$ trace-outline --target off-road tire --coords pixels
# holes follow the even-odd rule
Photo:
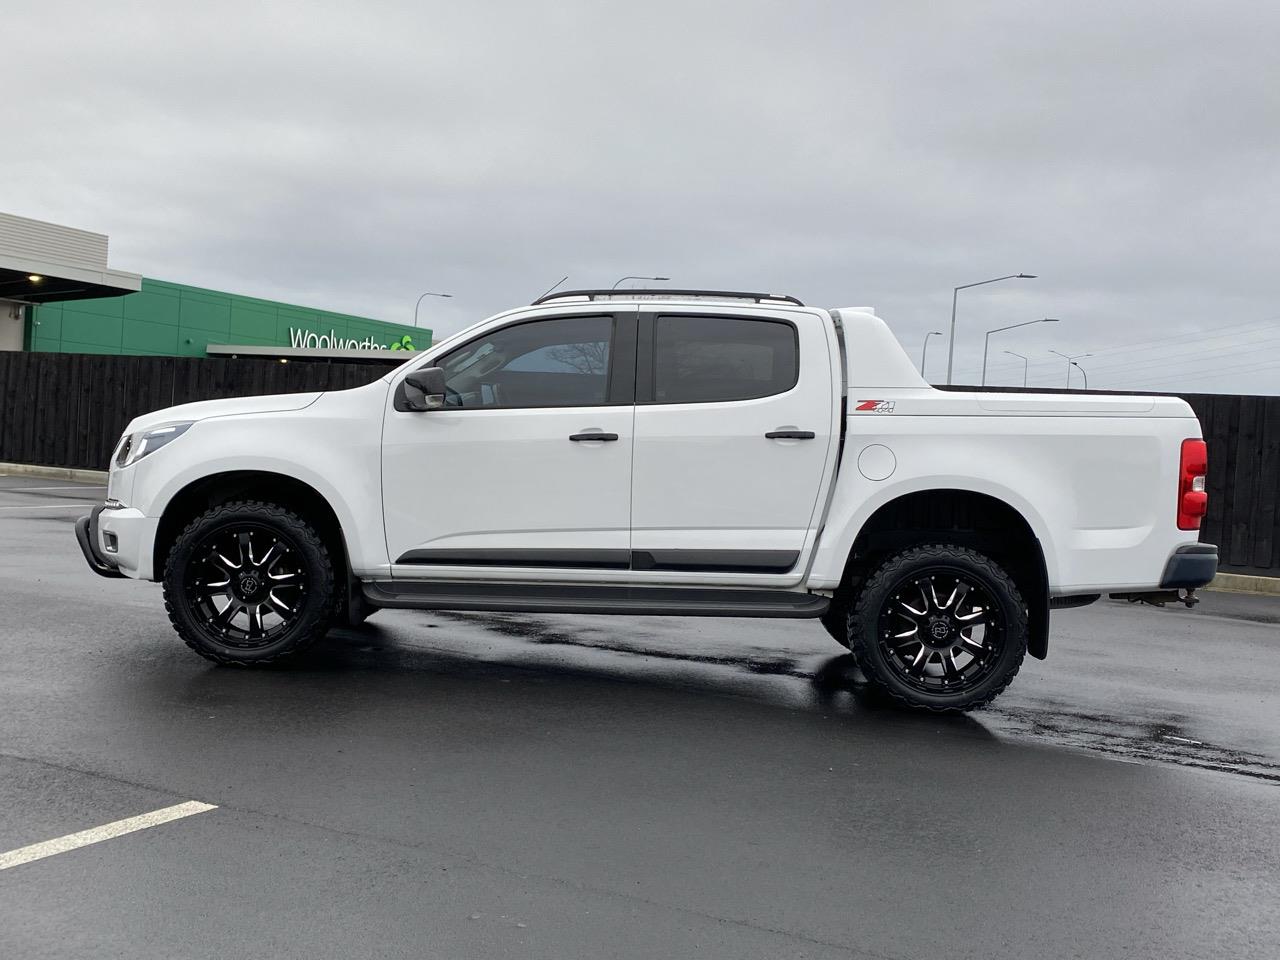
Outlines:
[[[165,564],[163,586],[165,606],[174,629],[188,646],[199,655],[218,664],[240,666],[261,666],[304,651],[328,631],[338,604],[335,572],[330,554],[314,527],[291,510],[268,502],[245,500],[218,505],[192,520],[174,542]],[[212,538],[246,529],[263,532],[288,544],[289,554],[303,579],[292,619],[283,622],[279,633],[257,647],[236,645],[221,640],[208,618],[203,618],[191,582],[191,566],[201,561],[193,553]]]
[[[941,543],[914,547],[885,559],[861,585],[847,621],[848,647],[869,683],[895,701],[915,709],[937,712],[966,711],[984,706],[1001,693],[1018,673],[1026,652],[1028,628],[1027,607],[1011,576],[990,558],[974,550],[950,544]],[[993,601],[1000,626],[999,649],[994,652],[988,671],[970,687],[949,692],[927,692],[907,683],[900,666],[895,666],[881,644],[882,616],[895,591],[914,578],[930,576],[931,571],[941,571],[950,576],[961,575],[979,585]]]

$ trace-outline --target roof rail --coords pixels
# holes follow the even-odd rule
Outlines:
[[[575,290],[550,293],[536,299],[531,306],[567,298],[585,298],[593,301],[597,300],[639,298],[651,299],[672,298],[676,299],[690,298],[739,299],[761,303],[767,301],[784,302],[800,306],[805,306],[800,300],[792,296],[763,293],[688,289],[667,289],[629,289]]]

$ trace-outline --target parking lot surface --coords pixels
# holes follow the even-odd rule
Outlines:
[[[361,629],[340,630],[301,659],[263,671],[216,668],[187,651],[168,625],[158,585],[98,579],[85,567],[71,524],[104,494],[100,487],[0,475],[0,868],[6,853],[186,803],[191,814],[0,870],[0,957],[874,957],[878,958],[1275,957],[1280,928],[1280,600],[1210,593],[1195,611],[1109,602],[1055,614],[1049,661],[1031,661],[993,708],[962,717],[908,715],[867,697],[855,669],[816,622],[440,614],[382,611]]]

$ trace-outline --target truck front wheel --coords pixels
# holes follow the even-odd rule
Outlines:
[[[966,710],[985,705],[1002,692],[1019,670],[1026,651],[1028,617],[1025,603],[1011,577],[989,557],[970,549],[948,544],[914,547],[885,560],[862,585],[848,620],[849,648],[868,681],[892,697],[912,707],[937,711]]]
[[[163,587],[166,608],[177,633],[198,654],[219,664],[261,665],[305,649],[328,630],[335,606],[335,575],[330,555],[316,530],[294,512],[272,503],[241,501],[220,505],[195,518],[175,541],[166,563]]]

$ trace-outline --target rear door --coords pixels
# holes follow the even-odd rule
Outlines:
[[[839,426],[833,336],[824,318],[805,312],[718,313],[711,306],[641,313],[639,325],[631,520],[632,577],[640,581],[792,584],[800,580],[817,532],[811,528],[834,466]]]

